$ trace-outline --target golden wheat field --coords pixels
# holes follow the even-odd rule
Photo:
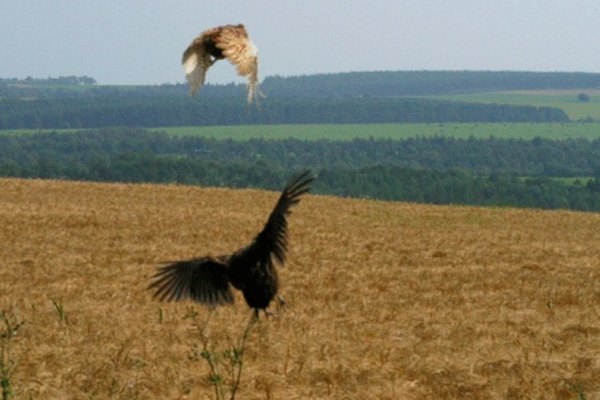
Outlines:
[[[288,262],[279,272],[287,308],[274,317],[262,318],[249,334],[238,399],[600,399],[600,214],[418,205],[308,195],[291,214]],[[279,193],[255,190],[229,190],[167,185],[98,184],[55,181],[2,179],[0,183],[0,308],[11,321],[25,321],[14,336],[3,335],[4,363],[11,367],[8,381],[16,399],[214,399],[208,364],[197,353],[203,341],[209,341],[216,353],[237,341],[251,314],[239,292],[234,305],[214,310],[206,332],[201,335],[189,315],[196,311],[196,320],[206,320],[209,310],[191,303],[158,303],[145,288],[160,262],[203,255],[228,253],[247,243],[261,229]]]

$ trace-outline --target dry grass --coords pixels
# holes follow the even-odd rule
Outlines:
[[[290,306],[281,317],[258,322],[249,339],[240,399],[393,399],[492,398],[599,399],[600,395],[600,214],[428,206],[307,196],[295,210],[290,221],[291,237],[288,267],[282,270],[283,293]],[[207,379],[209,366],[193,354],[201,340],[190,321],[184,318],[191,304],[157,304],[145,289],[157,263],[183,257],[228,252],[246,243],[260,229],[278,194],[251,190],[202,189],[179,186],[119,185],[0,179],[0,309],[25,322],[11,342],[11,356],[16,364],[10,380],[18,398],[49,399],[197,399],[215,394]],[[215,346],[225,348],[237,340],[251,313],[239,296],[235,305],[217,310],[211,319],[210,334]],[[201,317],[208,311],[196,306]]]

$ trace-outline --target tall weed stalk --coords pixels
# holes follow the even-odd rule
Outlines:
[[[210,337],[207,333],[207,329],[213,310],[210,311],[206,320],[202,322],[198,321],[198,313],[191,307],[185,317],[191,319],[199,334],[202,344],[201,351],[196,348],[193,351],[192,357],[196,359],[200,358],[206,361],[210,369],[209,382],[214,388],[215,392],[215,398],[218,400],[226,400],[226,390],[228,388],[229,400],[234,400],[240,385],[243,370],[245,349],[248,337],[252,328],[258,320],[258,314],[254,310],[236,346],[229,347],[222,350],[215,349],[211,342]],[[225,371],[226,376],[221,372]]]
[[[14,369],[14,361],[11,357],[11,340],[17,333],[20,328],[24,323],[24,321],[19,321],[15,315],[2,310],[0,313],[0,321],[2,321],[2,327],[0,331],[0,387],[2,391],[2,400],[7,400],[14,396],[14,393],[11,382],[11,375]]]

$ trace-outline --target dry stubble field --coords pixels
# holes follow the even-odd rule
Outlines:
[[[276,318],[262,319],[250,334],[239,399],[486,399],[491,398],[600,399],[600,214],[432,206],[307,196],[290,217],[290,247],[288,265],[280,271],[288,309]],[[157,263],[184,257],[229,252],[246,243],[261,227],[279,194],[265,191],[209,189],[180,186],[104,184],[0,179],[0,310],[25,323],[10,341],[10,359],[15,365],[9,380],[18,399],[184,399],[213,398],[206,362],[195,355],[201,338],[188,317],[191,303],[161,304],[153,301],[146,287]],[[235,342],[251,313],[238,295],[236,304],[214,312],[207,335],[217,349]],[[208,311],[195,305],[201,319]]]

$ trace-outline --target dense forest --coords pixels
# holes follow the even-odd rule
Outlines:
[[[382,71],[378,72],[356,72],[289,77],[266,77],[262,83],[262,91],[268,95],[259,107],[249,106],[244,102],[245,84],[205,85],[197,98],[189,98],[187,85],[182,83],[147,86],[102,86],[90,77],[65,77],[42,79],[0,79],[0,129],[41,129],[123,127],[260,124],[335,123],[506,122],[562,122],[570,120],[563,111],[555,108],[494,104],[480,104],[419,98],[419,96],[499,90],[568,89],[600,88],[600,74],[472,71]]]
[[[435,138],[400,141],[378,140],[358,140],[342,142],[285,140],[281,141],[253,140],[242,142],[186,137],[172,137],[166,134],[148,132],[140,129],[88,130],[76,133],[41,133],[33,135],[0,135],[0,176],[73,179],[99,181],[179,183],[234,187],[256,187],[278,190],[291,174],[303,168],[312,168],[319,178],[315,184],[315,193],[444,204],[464,204],[556,208],[600,211],[600,141],[570,140],[561,142],[539,139],[531,140],[488,140]],[[557,176],[592,177],[567,183],[553,178]]]
[[[173,158],[225,164],[229,162],[250,163],[261,162],[283,170],[296,170],[308,167],[319,169],[357,169],[382,165],[387,165],[419,170],[443,171],[453,169],[463,170],[479,175],[499,173],[541,177],[571,177],[592,176],[600,173],[600,140],[571,139],[560,141],[537,138],[533,140],[511,139],[458,139],[445,137],[415,138],[400,141],[392,140],[355,139],[351,141],[339,141],[317,140],[305,141],[293,139],[281,140],[252,139],[247,141],[223,140],[190,136],[179,137],[135,128],[127,129],[123,128],[82,131],[73,133],[39,133],[32,135],[0,135],[0,165],[12,164],[26,170],[28,166],[35,165],[42,157],[59,165],[76,164],[89,164],[92,160],[113,159],[124,154],[139,153],[151,154],[163,158]]]
[[[600,140],[522,140],[427,138],[401,140],[355,140],[346,142],[286,140],[252,140],[241,142],[193,137],[174,137],[167,134],[145,131],[142,127],[261,124],[504,122],[564,122],[570,120],[562,110],[553,108],[433,100],[418,96],[505,90],[600,88],[600,74],[466,71],[381,71],[264,78],[262,89],[268,96],[257,106],[245,104],[244,84],[206,85],[198,97],[190,98],[184,83],[147,86],[102,86],[90,77],[69,76],[43,79],[0,79],[0,129],[88,129],[74,133],[0,134],[0,177],[53,178],[100,181],[177,183],[235,187],[257,187],[278,190],[293,173],[304,168],[312,168],[318,176],[315,186],[316,193],[445,204],[463,204],[555,208],[600,211]]]
[[[355,72],[289,77],[269,77],[265,79],[264,86],[268,93],[279,96],[355,96],[359,95],[374,96],[413,96],[467,93],[492,91],[600,88],[600,74],[592,73],[542,72],[510,71],[379,71],[377,72]]]
[[[96,128],[117,126],[136,127],[260,124],[345,123],[398,123],[433,122],[564,122],[570,120],[563,111],[555,108],[491,104],[481,104],[421,99],[375,97],[371,98],[267,98],[258,109],[247,105],[242,95],[236,98],[198,98],[162,96],[126,96],[122,97],[107,96],[90,98],[66,98],[29,100],[9,99],[0,100],[0,129],[29,129]]]

